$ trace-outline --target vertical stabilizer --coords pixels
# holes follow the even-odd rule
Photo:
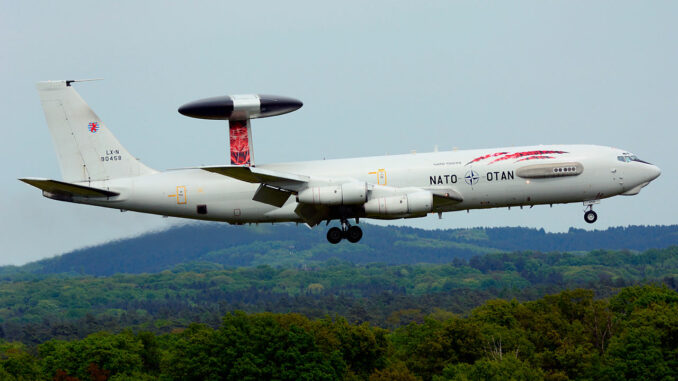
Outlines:
[[[96,114],[85,102],[70,84],[74,81],[50,81],[37,83],[37,88],[50,132],[52,136],[64,181],[71,182],[97,181],[125,177],[131,177],[153,173],[157,172],[146,166],[128,152],[115,137]]]

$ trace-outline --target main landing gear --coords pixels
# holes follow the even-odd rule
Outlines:
[[[361,239],[363,234],[361,228],[357,226],[351,226],[346,219],[341,219],[341,228],[335,227],[330,228],[327,233],[327,239],[330,243],[334,244],[338,244],[342,239],[346,238],[349,242],[353,243],[357,243]]]
[[[588,209],[584,214],[584,218],[587,223],[591,224],[597,221],[597,213],[593,211],[593,205],[597,202],[585,202],[586,208],[585,210]]]

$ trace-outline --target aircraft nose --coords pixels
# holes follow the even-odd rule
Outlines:
[[[660,176],[661,172],[660,168],[654,165],[650,165],[648,169],[647,168],[648,177],[648,181],[651,181],[655,179]]]

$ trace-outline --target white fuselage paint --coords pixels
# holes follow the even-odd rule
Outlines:
[[[631,191],[656,178],[660,172],[658,168],[650,164],[639,162],[622,162],[616,158],[625,151],[616,148],[588,145],[551,145],[547,146],[518,147],[427,153],[259,165],[256,167],[340,183],[347,181],[364,181],[374,189],[384,186],[402,188],[423,188],[442,187],[455,190],[463,197],[463,201],[432,211],[437,212],[512,206],[579,202],[610,197]],[[100,206],[176,217],[229,222],[233,223],[303,221],[294,211],[298,204],[293,194],[281,208],[252,200],[258,185],[199,169],[180,169],[134,177],[79,184],[120,192],[120,195],[106,200],[77,197],[72,201]],[[518,169],[530,164],[578,162],[584,167],[580,175],[551,178],[521,178],[516,173]],[[554,150],[567,152],[551,158],[523,161],[516,159],[493,162],[494,158],[468,163],[485,155],[501,152],[539,151]],[[206,205],[208,214],[198,214],[197,205]],[[465,181],[472,170],[478,176],[476,181]]]

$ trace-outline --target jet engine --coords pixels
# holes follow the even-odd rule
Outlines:
[[[365,210],[366,216],[401,216],[413,214],[425,214],[432,211],[433,201],[433,194],[428,191],[416,191],[410,193],[370,199],[364,206]]]
[[[322,205],[358,205],[366,203],[367,199],[367,184],[364,182],[350,182],[342,184],[307,188],[299,192],[297,198],[298,202],[309,204]]]

